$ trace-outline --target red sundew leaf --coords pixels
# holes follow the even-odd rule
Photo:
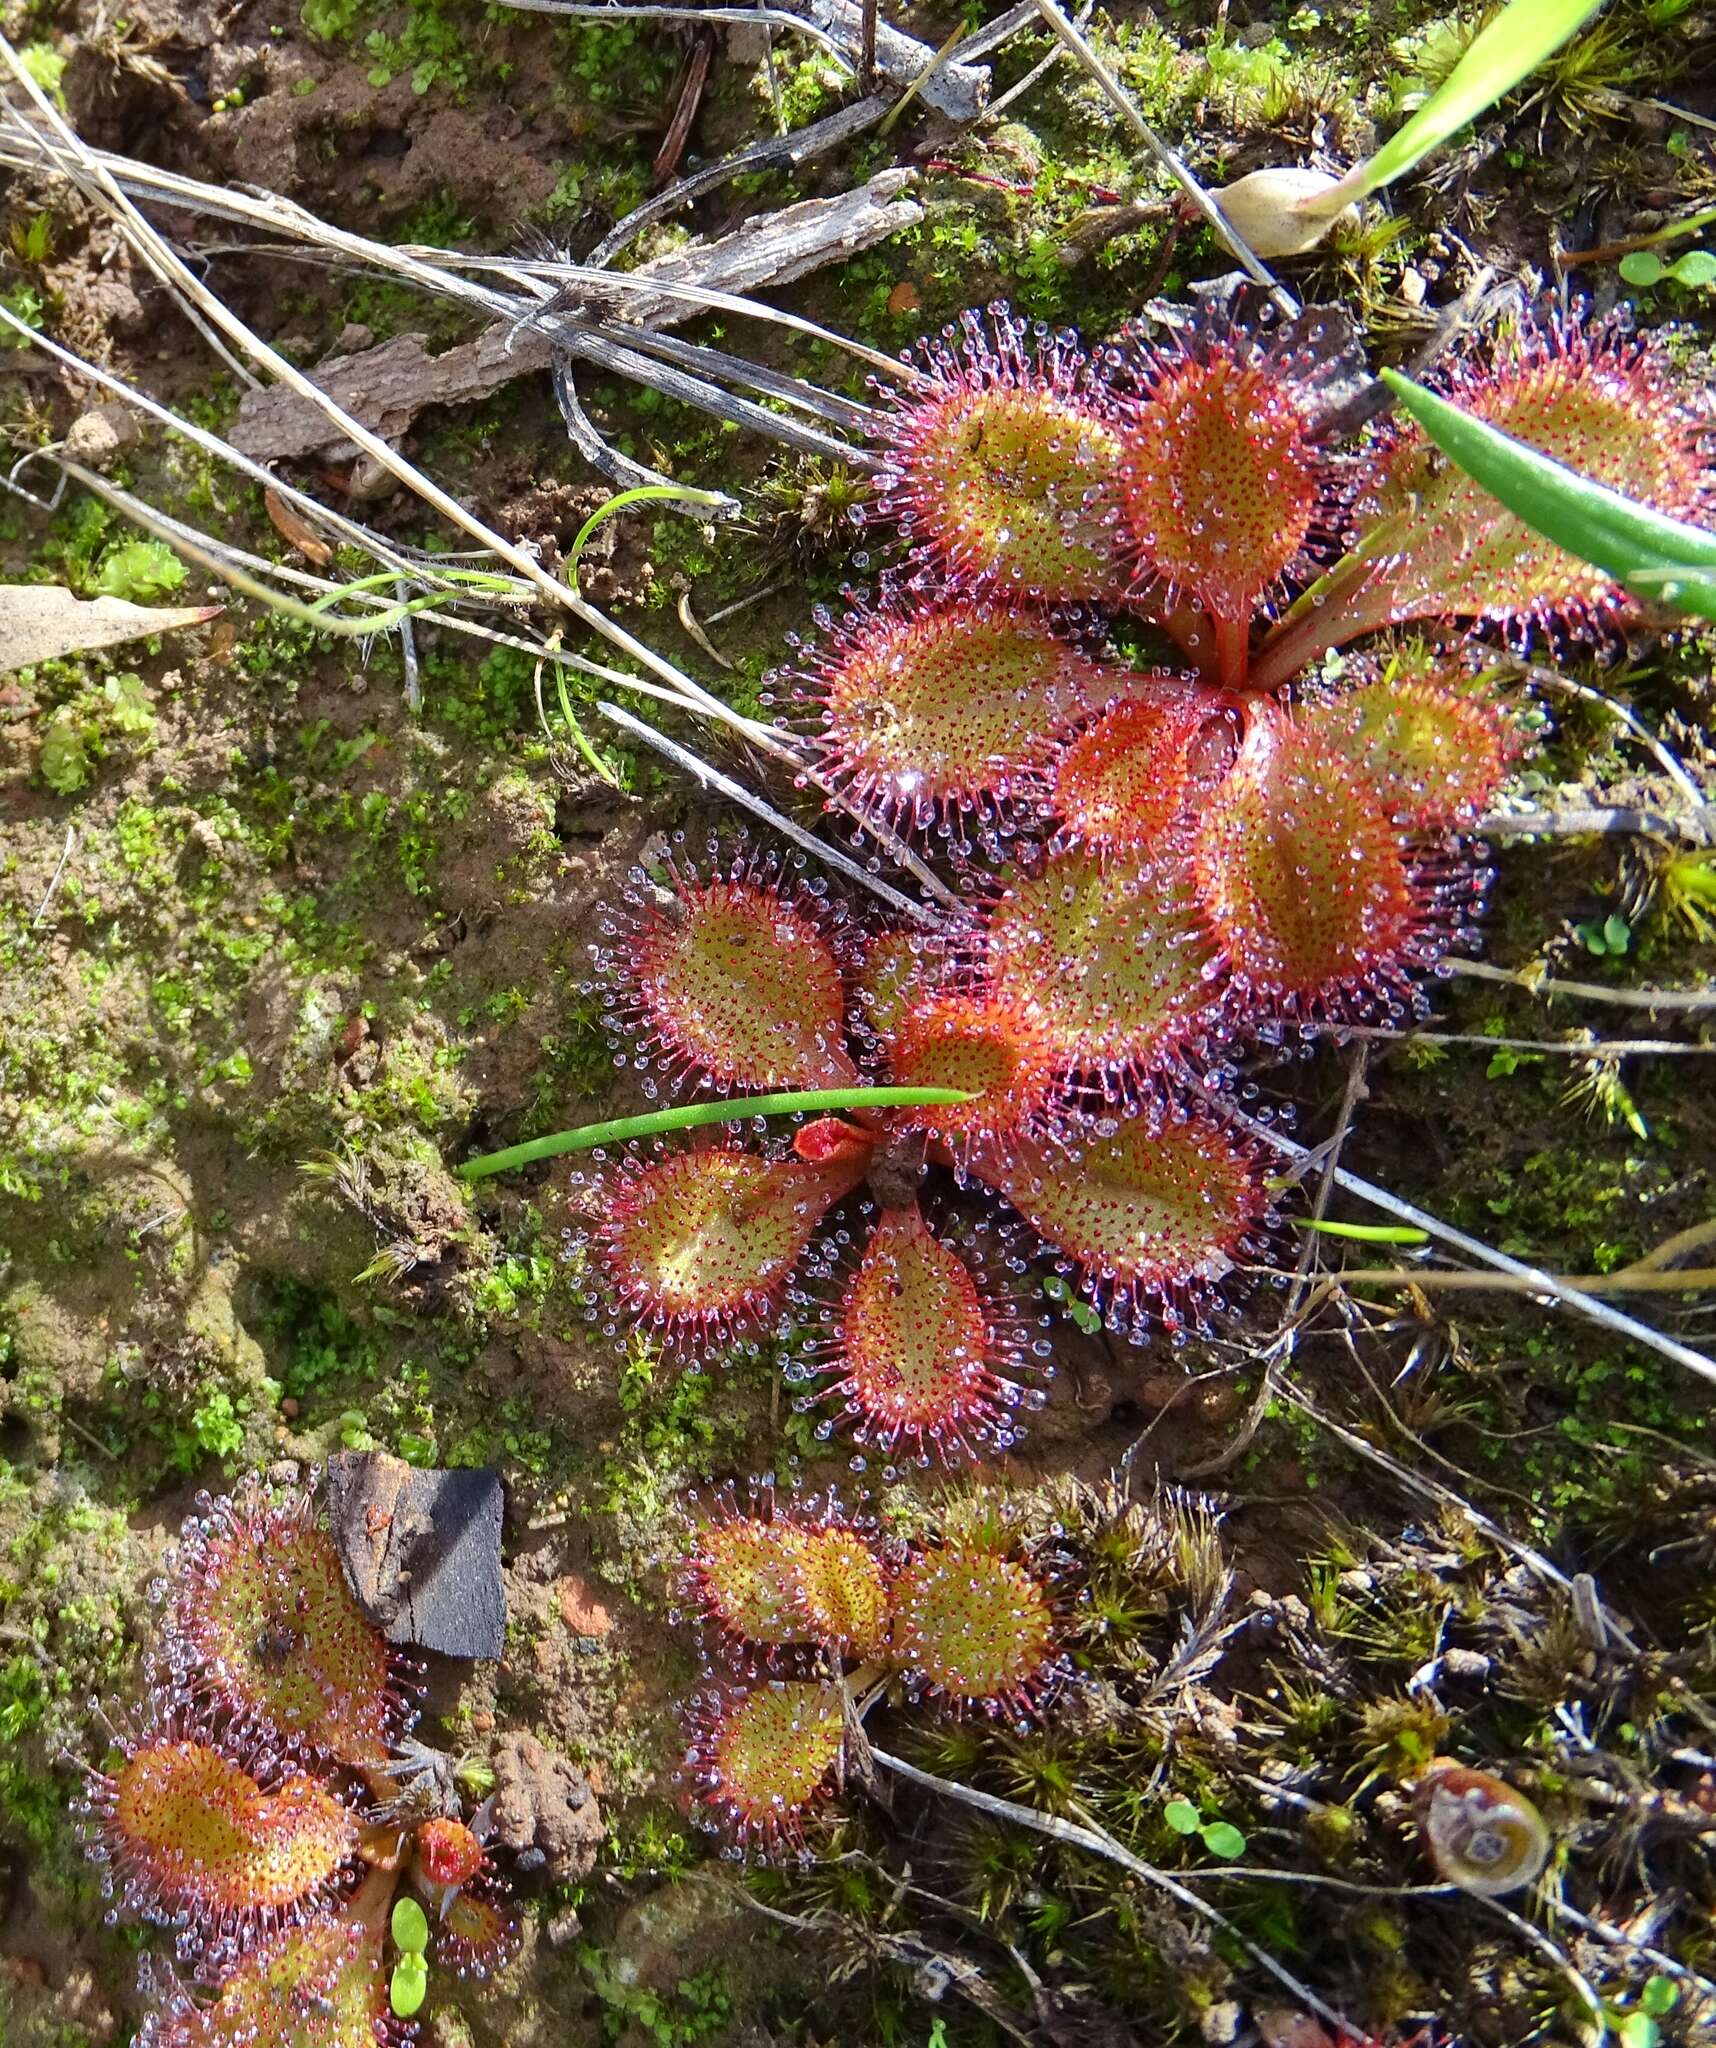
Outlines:
[[[1375,676],[1340,694],[1307,702],[1298,713],[1300,727],[1322,738],[1356,768],[1381,796],[1390,815],[1417,831],[1443,830],[1475,817],[1505,780],[1518,747],[1513,730],[1503,711],[1492,701],[1426,674]]]
[[[1235,990],[1244,996],[1301,1007],[1338,1003],[1380,984],[1417,955],[1429,908],[1410,871],[1404,839],[1377,787],[1324,737],[1275,710],[1257,711],[1234,768],[1204,807],[1192,856],[1198,892],[1228,962]]]
[[[1065,337],[1044,338],[1028,351],[1026,323],[995,307],[987,327],[976,313],[965,314],[956,340],[928,343],[920,353],[927,378],[907,391],[886,393],[891,403],[877,430],[887,445],[887,465],[878,478],[877,518],[898,522],[907,539],[960,588],[989,585],[1045,602],[1114,595],[1120,585],[1104,520],[1120,453],[1109,399],[1090,378],[1087,358]]]
[[[169,2011],[146,2020],[138,2048],[408,2048],[417,2032],[391,2015],[379,1932],[329,1918],[267,1939],[241,1959],[205,2008],[180,1998]]]
[[[995,901],[986,926],[986,958],[997,996],[1028,1009],[1056,1058],[1070,1069],[1128,1065],[1142,1070],[1168,1060],[1206,1025],[1217,1001],[1211,978],[1216,957],[1186,873],[1173,863],[1107,863],[1090,851],[1066,851],[1050,855],[1037,874],[1019,878]]]
[[[1104,671],[1055,634],[1043,617],[1007,604],[979,599],[946,599],[923,607],[896,601],[875,611],[853,610],[796,677],[819,719],[817,741],[828,777],[850,797],[900,831],[950,830],[952,821],[971,814],[1005,824],[1013,803],[1040,790],[1051,729],[1113,692]]]
[[[1120,470],[1121,540],[1143,579],[1198,601],[1217,617],[1243,621],[1300,556],[1318,514],[1323,466],[1297,393],[1244,344],[1211,348],[1205,356],[1158,362],[1145,395],[1126,409]]]
[[[821,1683],[768,1681],[743,1694],[708,1694],[694,1709],[693,1739],[682,1775],[705,1824],[766,1853],[777,1852],[802,1840],[804,1819],[831,1799],[837,1786],[845,1736],[845,1703],[839,1688]]]
[[[460,1978],[486,1978],[505,1966],[516,1951],[519,1938],[518,1919],[485,1878],[459,1889],[436,1918],[432,1914],[434,1959],[437,1967],[447,1969]]]
[[[707,1618],[733,1637],[764,1647],[777,1647],[810,1639],[803,1601],[803,1566],[809,1544],[808,1531],[787,1520],[734,1515],[705,1528],[683,1568],[688,1590],[699,1602]]]
[[[897,1113],[899,1128],[923,1131],[957,1149],[1015,1129],[1045,1108],[1056,1085],[1057,1047],[1026,1005],[984,993],[950,992],[905,1006],[886,1043],[889,1072],[898,1085],[953,1087],[969,1092],[969,1102],[908,1108]]]
[[[1070,1149],[1020,1146],[1014,1158],[980,1164],[982,1179],[1008,1199],[1040,1237],[1079,1266],[1091,1292],[1117,1315],[1139,1315],[1155,1303],[1169,1321],[1177,1320],[1182,1299],[1196,1304],[1232,1269],[1250,1231],[1267,1217],[1268,1204],[1258,1167],[1250,1152],[1212,1120],[1194,1115],[1178,1118],[1159,1104],[1131,1116],[1113,1134]]]
[[[1050,807],[1067,841],[1111,855],[1145,853],[1161,845],[1182,826],[1198,763],[1197,743],[1206,724],[1220,715],[1217,699],[1164,673],[1139,684],[1066,738],[1052,773]]]
[[[603,1212],[591,1235],[597,1261],[632,1313],[675,1336],[717,1335],[760,1314],[777,1297],[827,1209],[857,1185],[869,1154],[852,1147],[823,1164],[765,1159],[733,1145],[713,1145],[668,1153],[642,1166],[630,1161],[602,1187]]]
[[[1156,611],[1192,601],[1231,626],[1245,627],[1285,583],[1303,579],[1347,542],[1361,464],[1320,440],[1320,420],[1364,367],[1350,324],[1331,308],[1314,308],[1296,319],[1280,323],[1267,305],[1238,303],[1200,314],[1165,343],[1140,343],[1130,336],[1117,364],[1136,391],[1121,402],[1123,448],[1114,545],[1129,561],[1137,589]]]
[[[352,1814],[328,1789],[304,1773],[293,1774],[269,1790],[235,1760],[206,1742],[168,1739],[138,1742],[97,1792],[98,1834],[124,1887],[127,1904],[147,1917],[189,1921],[200,1930],[259,1924],[319,1900],[355,1853],[359,1830]]]
[[[771,1650],[811,1642],[860,1658],[873,1653],[886,1634],[887,1596],[882,1565],[866,1534],[843,1515],[833,1497],[781,1504],[770,1487],[753,1493],[754,1513],[734,1513],[728,1494],[723,1511],[699,1528],[674,1577],[680,1597],[696,1603],[704,1618],[736,1645]]]
[[[303,1492],[274,1496],[254,1481],[233,1497],[201,1502],[167,1561],[171,1593],[163,1619],[160,1651],[177,1687],[208,1699],[258,1733],[363,1766],[384,1761],[389,1746],[409,1724],[400,1663],[348,1590],[332,1536],[317,1524],[312,1498]]]
[[[415,1863],[427,1883],[438,1887],[458,1887],[467,1883],[485,1867],[487,1856],[483,1844],[472,1829],[457,1819],[438,1815],[416,1827],[412,1839],[412,1851]]]
[[[844,1289],[834,1318],[835,1340],[824,1372],[837,1382],[829,1391],[844,1400],[863,1440],[877,1439],[888,1449],[903,1441],[922,1451],[926,1445],[947,1457],[993,1439],[1011,1440],[1007,1420],[1019,1399],[1018,1388],[1001,1370],[1019,1364],[1016,1352],[973,1274],[957,1253],[934,1236],[917,1208],[884,1211]]]
[[[910,1679],[924,1684],[959,1706],[977,1705],[1018,1711],[1027,1710],[1053,1676],[1058,1624],[1049,1591],[1025,1565],[970,1544],[953,1544],[915,1554],[894,1584],[894,1653]]]
[[[720,1086],[765,1090],[833,1087],[854,1081],[857,1072],[844,1046],[844,1004],[838,959],[816,918],[770,879],[716,877],[705,882],[682,877],[672,904],[646,910],[614,959],[648,1039]]]
[[[1571,318],[1523,323],[1498,345],[1473,350],[1465,360],[1442,366],[1428,381],[1462,410],[1591,479],[1673,519],[1706,524],[1716,503],[1716,480],[1705,447],[1710,425],[1654,346],[1630,336],[1616,319],[1589,324]],[[1409,520],[1384,583],[1393,618],[1478,616],[1510,621],[1523,631],[1534,621],[1577,628],[1628,603],[1625,592],[1603,571],[1543,538],[1435,450],[1420,428],[1412,425],[1389,450],[1381,484],[1366,510],[1382,521],[1403,512]]]

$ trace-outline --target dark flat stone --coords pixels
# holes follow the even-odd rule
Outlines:
[[[499,1475],[491,1470],[422,1470],[380,1451],[336,1453],[329,1461],[327,1480],[333,1536],[354,1597],[390,1641],[463,1659],[497,1659],[504,1649],[507,1614],[500,1559],[504,1497]]]

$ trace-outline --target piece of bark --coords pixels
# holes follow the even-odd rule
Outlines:
[[[751,220],[712,242],[689,246],[641,267],[635,275],[738,295],[791,282],[827,264],[855,254],[922,218],[918,202],[899,196],[914,174],[893,168],[846,195],[806,201]],[[513,378],[548,367],[551,351],[546,337],[527,329],[516,333],[508,351],[509,324],[498,323],[477,339],[431,357],[422,334],[402,334],[377,347],[329,360],[317,368],[316,381],[343,409],[385,440],[396,441],[425,407],[479,401]],[[260,462],[316,457],[336,463],[354,459],[356,447],[332,434],[326,416],[315,403],[279,385],[246,393],[230,438],[238,449]],[[625,290],[608,294],[600,334],[623,340],[627,326],[670,327],[695,315],[699,308],[680,297]],[[579,354],[578,335],[568,332],[562,346]]]
[[[918,96],[925,105],[959,122],[975,121],[988,103],[991,76],[986,66],[962,63],[950,58],[921,89]],[[933,48],[877,19],[875,26],[875,70],[893,85],[908,86],[928,70],[937,54]],[[863,48],[864,10],[857,0],[813,0],[809,15],[858,61]]]
[[[341,1452],[330,1458],[327,1477],[332,1529],[346,1579],[359,1604],[390,1641],[465,1659],[497,1659],[505,1648],[506,1608],[500,1550],[504,1499],[499,1476],[491,1470],[422,1470],[382,1452]]]

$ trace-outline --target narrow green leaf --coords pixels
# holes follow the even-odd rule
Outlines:
[[[1410,171],[1425,157],[1488,110],[1564,44],[1597,12],[1602,0],[1514,0],[1480,33],[1443,84],[1376,154],[1341,182],[1342,205],[1365,196]]]
[[[427,1947],[429,1930],[427,1918],[420,1904],[410,1897],[401,1897],[394,1906],[391,1919],[391,1934],[396,1945],[402,1952],[421,1954]]]
[[[1163,1818],[1167,1826],[1174,1832],[1186,1836],[1196,1833],[1202,1824],[1201,1816],[1196,1806],[1182,1798],[1168,1801],[1163,1810]]]
[[[409,1951],[400,1958],[393,1971],[390,1984],[390,2001],[394,2014],[401,2018],[409,2018],[416,2014],[424,2002],[427,1988],[427,1969],[423,1954]]]
[[[553,1156],[711,1124],[743,1122],[753,1118],[803,1113],[824,1114],[855,1108],[962,1104],[971,1099],[970,1091],[941,1087],[860,1087],[788,1092],[682,1105],[562,1131],[466,1161],[455,1170],[467,1182],[507,1171]]]
[[[675,499],[713,508],[721,506],[725,502],[720,495],[686,486],[668,485],[646,485],[625,490],[611,497],[593,511],[580,528],[565,558],[563,574],[575,589],[577,567],[584,549],[595,530],[608,518],[626,507],[641,502],[666,499]]]
[[[1381,377],[1434,443],[1451,461],[1539,534],[1608,573],[1630,590],[1708,619],[1716,619],[1716,534],[1665,516],[1587,478],[1460,409],[1394,371],[1384,369]]]
[[[1402,1225],[1365,1225],[1324,1220],[1296,1219],[1298,1227],[1335,1237],[1370,1243],[1422,1245],[1430,1240],[1425,1232],[1414,1227]]]

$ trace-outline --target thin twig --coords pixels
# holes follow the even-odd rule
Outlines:
[[[1262,1350],[1260,1382],[1240,1430],[1218,1453],[1187,1468],[1182,1475],[1186,1480],[1199,1480],[1227,1470],[1253,1443],[1273,1401],[1278,1370],[1293,1353],[1310,1277],[1321,1247],[1314,1229],[1305,1234],[1290,1290],[1275,1334]],[[1359,1102],[1363,1099],[1368,1050],[1360,1043],[1351,1061],[1334,1133],[1324,1148],[1325,1156],[1311,1214],[1312,1223],[1323,1221],[1333,1194],[1339,1162]]]
[[[1488,1540],[1529,1566],[1538,1576],[1564,1593],[1572,1594],[1572,1580],[1542,1554],[1515,1537],[1457,1491],[1409,1467],[1317,1407],[1292,1381],[1283,1379],[1279,1396],[1365,1461],[1386,1473],[1411,1495],[1465,1515]]]
[[[1517,671],[1537,688],[1562,692],[1605,709],[1626,727],[1651,754],[1691,807],[1696,811],[1706,805],[1706,794],[1691,777],[1677,758],[1628,706],[1594,686],[1564,675],[1542,664],[1520,663]]]
[[[1565,1974],[1589,2012],[1595,2030],[1589,2048],[1602,2048],[1602,2044],[1610,2039],[1612,2030],[1602,2000],[1562,1949],[1542,1930],[1496,1898],[1480,1896],[1478,1903],[1496,1914]]]
[[[1628,1040],[1597,1039],[1552,1041],[1493,1036],[1477,1033],[1446,1033],[1387,1027],[1342,1024],[1333,1035],[1412,1044],[1457,1045],[1525,1051],[1584,1059],[1614,1061],[1630,1057],[1716,1054],[1716,1044],[1652,1039]]]
[[[1173,1876],[1143,1861],[1104,1831],[1075,1823],[934,1775],[872,1746],[870,1753],[875,1762],[910,1783],[970,1806],[994,1818],[1024,1827],[1107,1860],[1160,1891],[1234,1941],[1291,1994],[1349,2040],[1363,2043],[1361,2032],[1245,1934],[1221,1912]]]
[[[41,926],[58,891],[63,877],[77,845],[76,827],[68,825],[61,855],[41,901],[30,922],[31,930]]]
[[[1545,1897],[1544,1904],[1551,1913],[1608,1945],[1622,1948],[1649,1963],[1652,1967],[1692,1985],[1706,1997],[1716,1997],[1716,1983],[1655,1947],[1640,1942],[1620,1929],[1582,1913],[1551,1894]]]
[[[1290,319],[1300,313],[1298,302],[1284,289],[1234,229],[1217,202],[1174,151],[1153,130],[1132,97],[1054,0],[1035,0],[1042,18],[1096,81],[1107,99],[1143,142],[1156,161],[1174,177],[1217,236],[1251,278],[1267,290],[1278,310]]]
[[[789,134],[761,139],[683,177],[624,216],[589,253],[585,266],[598,269],[610,264],[644,230],[727,183],[740,174],[784,164],[796,171],[821,152],[837,147],[869,129],[885,114],[891,101],[884,95],[873,95]]]
[[[1333,1275],[1344,1286],[1411,1286],[1433,1291],[1509,1292],[1537,1295],[1543,1291],[1536,1278],[1501,1272],[1478,1272],[1461,1269],[1400,1267],[1344,1269]],[[1557,1288],[1591,1294],[1663,1294],[1703,1292],[1716,1287],[1716,1267],[1702,1267],[1642,1272],[1619,1270],[1610,1274],[1556,1274]],[[1271,1268],[1246,1269],[1269,1273]]]
[[[1530,1291],[1553,1298],[1582,1317],[1671,1360],[1716,1385],[1716,1361],[1597,1299],[1561,1284],[1553,1275],[1511,1257],[1343,1167],[1335,1173],[1339,1186],[1364,1202],[1420,1229],[1475,1260],[1530,1283]],[[1207,1098],[1218,1112],[1280,1154],[1296,1161],[1305,1158],[1308,1149],[1261,1121],[1248,1116],[1214,1090],[1206,1090]]]
[[[824,863],[871,892],[892,909],[925,927],[936,928],[942,921],[938,914],[903,894],[864,867],[768,805],[761,797],[617,706],[600,700],[594,706],[599,713],[675,763],[702,786],[714,790],[753,814]]]
[[[1518,987],[1547,1001],[1559,996],[1600,1002],[1630,1009],[1695,1013],[1716,1010],[1716,990],[1686,990],[1620,989],[1582,981],[1533,975],[1465,958],[1454,958],[1442,964],[1456,976]]]
[[[1047,55],[1031,68],[1029,72],[992,103],[986,111],[985,124],[992,124],[1013,104],[1033,89],[1067,55],[1067,46],[1057,40]],[[1094,0],[1084,0],[1075,18],[1075,25],[1082,33],[1094,11]]]
[[[1716,832],[1716,805],[1701,802],[1695,809],[1673,813],[1649,809],[1621,807],[1583,807],[1548,812],[1510,811],[1489,813],[1476,822],[1473,832],[1486,837],[1511,838],[1628,834],[1707,844]]]

